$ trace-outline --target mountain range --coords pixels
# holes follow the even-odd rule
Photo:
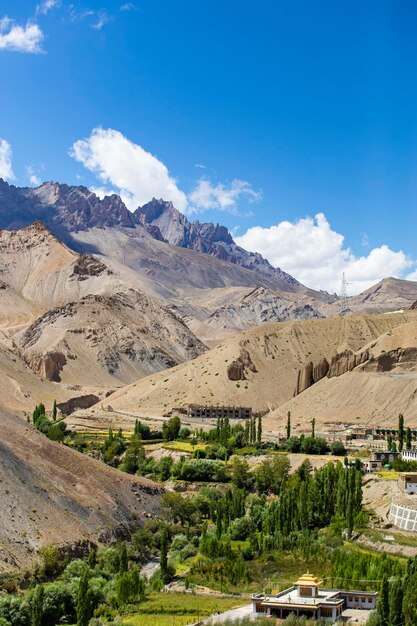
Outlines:
[[[310,289],[263,258],[236,245],[228,229],[218,224],[191,222],[169,202],[153,199],[131,214],[117,194],[101,199],[85,187],[48,182],[36,188],[19,188],[0,180],[0,365],[3,374],[0,386],[3,406],[12,411],[27,412],[39,401],[52,402],[55,397],[69,411],[101,401],[112,392],[123,395],[126,384],[134,386],[138,404],[159,414],[182,401],[236,402],[237,386],[226,370],[218,373],[222,386],[208,394],[201,392],[193,374],[180,391],[169,391],[176,367],[184,367],[184,377],[194,362],[211,363],[212,356],[233,347],[230,362],[243,359],[239,346],[247,345],[242,330],[257,338],[261,345],[272,345],[268,329],[279,323],[272,335],[313,327],[316,344],[324,341],[321,320],[343,314],[336,324],[346,324],[350,314],[385,313],[409,308],[417,299],[417,283],[388,278],[369,290],[348,300],[348,307],[335,295]],[[258,381],[264,386],[264,396],[247,382],[240,386],[240,400],[262,411],[271,410],[290,400],[296,384],[297,369],[287,368],[288,380],[283,393],[276,383],[266,395],[267,379],[276,380],[267,369],[273,365],[277,372],[286,350],[283,345]],[[382,321],[377,326],[371,317],[362,323],[373,330],[357,337],[349,344],[356,350],[385,331]],[[294,357],[298,368],[311,353],[330,359],[340,346],[336,340],[328,350],[298,347]],[[163,389],[151,376],[162,373]]]

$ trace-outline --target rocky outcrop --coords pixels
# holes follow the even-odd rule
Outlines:
[[[328,374],[328,378],[337,377],[349,371],[351,371],[358,366],[366,362],[369,358],[369,351],[367,350],[355,355],[351,350],[345,350],[344,352],[338,353],[332,357]]]
[[[242,346],[240,355],[237,359],[228,365],[227,369],[227,373],[229,380],[236,381],[242,380],[246,380],[246,373],[250,371],[251,372],[256,373],[257,371],[256,367],[253,362],[248,351]]]
[[[50,381],[57,382],[61,382],[61,377],[60,373],[67,362],[66,356],[59,352],[49,352],[45,354],[34,354],[27,358],[26,361],[30,368],[42,378]]]
[[[227,375],[230,381],[238,381],[246,379],[245,373],[244,366],[242,362],[238,360],[231,362],[227,367]]]
[[[295,396],[301,393],[311,386],[314,382],[313,375],[313,363],[309,361],[303,368],[299,370],[298,374],[296,387],[295,392]]]
[[[104,274],[109,276],[114,273],[104,264],[90,254],[81,254],[77,259],[73,267],[73,276],[77,276],[80,281],[86,280],[90,277],[95,277],[100,276]]]
[[[66,402],[62,402],[57,404],[57,408],[61,411],[62,415],[67,416],[71,414],[75,411],[81,409],[85,409],[90,407],[99,402],[99,397],[93,394],[88,394],[81,396],[72,398]]]
[[[327,376],[330,367],[328,362],[326,358],[323,358],[318,364],[313,367],[313,379],[314,383],[318,382],[320,380],[326,376]]]
[[[375,357],[370,357],[364,369],[367,371],[388,372],[394,369],[399,365],[402,370],[415,369],[417,362],[417,347],[409,347],[407,348],[398,348],[398,349],[383,353]]]
[[[326,376],[328,374],[330,366],[326,358],[323,358],[318,364],[314,365],[311,361],[298,371],[296,387],[294,391],[294,396],[298,395]]]

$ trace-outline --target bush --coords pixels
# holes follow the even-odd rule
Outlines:
[[[333,455],[338,456],[345,456],[347,451],[342,441],[335,441],[330,444],[330,450]]]
[[[176,464],[173,469],[173,473],[177,478],[188,481],[222,482],[228,481],[226,464],[224,462],[220,461],[205,459],[191,459],[191,460]]]
[[[229,532],[231,540],[246,540],[251,534],[255,532],[255,526],[253,522],[250,518],[245,516],[241,518],[233,520],[229,528]]]

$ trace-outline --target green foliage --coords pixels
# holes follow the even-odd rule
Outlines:
[[[44,606],[44,589],[43,585],[38,585],[34,590],[31,598],[30,605],[30,626],[41,626],[42,622]]]
[[[145,461],[146,455],[140,437],[134,434],[131,438],[129,445],[126,450],[123,463],[118,468],[130,474],[136,474],[141,464]]]
[[[407,427],[406,432],[406,449],[409,450],[412,448],[412,435],[411,428],[409,427]]]
[[[261,464],[257,468],[255,472],[255,482],[258,493],[273,493],[278,494],[282,486],[289,477],[290,465],[290,461],[286,455],[276,454],[275,455],[267,456]]]
[[[402,414],[399,415],[398,428],[398,450],[401,452],[403,450],[404,442],[404,418]]]
[[[292,412],[288,411],[287,416],[286,434],[287,442],[291,437],[291,413]]]
[[[226,464],[221,461],[205,459],[191,459],[191,460],[180,462],[173,466],[173,475],[177,478],[182,480],[191,481],[216,482],[228,482],[227,468]]]
[[[66,425],[64,421],[57,422],[49,420],[46,415],[44,404],[41,403],[34,408],[32,418],[35,428],[47,436],[50,440],[61,442],[64,440],[66,431]],[[56,403],[54,403],[53,416],[55,411],[55,416],[52,420],[56,420]]]
[[[93,608],[92,605],[92,594],[89,585],[90,574],[86,565],[83,569],[79,583],[77,597],[76,612],[77,622],[77,626],[88,626],[92,613]]]
[[[181,428],[181,422],[179,416],[175,416],[163,423],[162,432],[162,436],[165,441],[172,441],[178,438],[179,433]]]
[[[333,441],[330,445],[330,450],[333,455],[338,456],[345,456],[347,451],[342,441]]]

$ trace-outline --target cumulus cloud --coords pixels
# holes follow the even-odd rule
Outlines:
[[[30,184],[33,186],[37,187],[41,185],[41,181],[42,182],[37,173],[35,167],[30,165],[26,167],[26,174]]]
[[[354,295],[368,288],[377,282],[388,276],[403,277],[407,270],[411,271],[416,263],[401,251],[393,251],[386,244],[373,249],[365,256],[355,256],[350,249],[344,245],[344,236],[334,231],[323,213],[319,213],[313,218],[307,217],[294,222],[284,221],[267,228],[258,226],[250,228],[246,233],[235,239],[237,244],[247,249],[261,253],[275,266],[283,269],[311,288],[324,289],[332,293],[340,291],[342,273],[345,272],[347,281],[349,282],[348,295]],[[417,270],[414,274],[417,279]]]
[[[15,178],[12,166],[12,151],[10,143],[4,139],[0,139],[0,178],[10,181],[14,180]]]
[[[51,10],[55,8],[59,8],[61,5],[61,0],[43,0],[43,1],[39,3],[36,7],[36,14],[41,14],[45,15]]]
[[[42,52],[41,46],[44,36],[42,31],[36,23],[28,21],[24,27],[17,24],[6,16],[0,20],[0,50],[5,50],[37,54]]]
[[[176,180],[170,175],[166,166],[156,157],[139,146],[130,141],[121,132],[111,129],[95,128],[89,137],[75,142],[69,154],[97,176],[105,188],[116,189],[120,194],[130,210],[136,209],[139,205],[143,205],[154,197],[171,200],[179,210],[185,210],[187,206],[187,199],[185,194],[179,189]]]
[[[211,181],[206,178],[201,178],[196,187],[189,196],[189,200],[192,206],[199,210],[204,210],[213,209],[235,213],[237,211],[236,206],[239,199],[243,196],[252,202],[259,201],[261,197],[261,193],[254,190],[249,182],[235,179],[228,185],[221,183],[215,185]]]

